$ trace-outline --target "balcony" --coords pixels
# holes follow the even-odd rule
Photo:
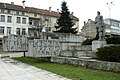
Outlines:
[[[29,25],[28,29],[29,28],[39,28],[37,26],[33,25]]]
[[[51,27],[43,27],[42,32],[51,32]]]

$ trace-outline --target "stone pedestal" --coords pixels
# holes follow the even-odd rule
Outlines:
[[[97,51],[97,49],[102,47],[106,46],[106,41],[96,40],[94,41],[92,41],[92,51]]]

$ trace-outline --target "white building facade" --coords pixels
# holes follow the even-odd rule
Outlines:
[[[107,18],[109,19],[105,19],[104,22],[104,23],[108,25],[107,27],[106,25],[106,33],[114,36],[120,36],[120,21],[118,20]]]
[[[33,35],[31,36],[39,35],[35,32],[40,28],[43,28],[43,31],[45,31],[46,27],[51,31],[55,30],[55,26],[57,25],[56,22],[60,15],[58,11],[54,12],[56,11],[51,11],[51,7],[50,6],[48,10],[41,9],[30,7],[26,7],[24,2],[22,6],[18,5],[15,5],[12,1],[11,4],[5,3],[0,3],[0,38],[3,38],[1,37],[6,36],[10,34],[21,35]],[[72,15],[70,15],[74,22],[75,22],[75,26],[73,26],[79,28],[79,19],[76,17]],[[37,29],[33,32],[35,33],[32,33],[28,30],[34,29],[32,28]]]
[[[119,36],[120,36],[120,21],[118,20],[107,18],[108,19],[104,19],[105,27],[105,33],[106,37]],[[87,38],[95,38],[95,37],[97,33],[96,29],[96,25],[95,22],[90,19],[89,18],[87,22],[84,22],[84,25],[81,30],[82,34]]]
[[[11,34],[22,35],[26,35],[28,32],[28,27],[29,23],[28,25],[28,18],[29,20],[28,16],[23,15],[19,15],[21,14],[16,11],[10,10],[12,11],[10,11],[6,9],[0,9],[0,37],[1,37]]]

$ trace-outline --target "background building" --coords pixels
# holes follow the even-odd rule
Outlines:
[[[106,32],[108,35],[113,36],[120,36],[120,21],[118,20],[113,19],[109,18],[107,19],[106,20],[105,18],[104,23],[109,26],[108,28],[107,26]]]
[[[58,8],[56,12],[51,10],[51,8],[50,6],[48,10],[41,9],[30,7],[26,7],[25,5],[25,1],[21,2],[23,3],[22,6],[18,5],[15,5],[14,2],[11,2],[11,4],[5,3],[0,3],[0,37],[2,37],[6,35],[12,34],[21,35],[38,36],[39,36],[39,32],[41,31],[45,32],[46,31],[52,31],[56,29],[53,27],[57,25],[56,22],[60,15],[59,12]],[[80,28],[79,27],[79,19],[71,14],[70,16],[73,20],[75,24],[74,27]]]
[[[84,22],[84,26],[82,27],[81,32],[86,38],[94,38],[96,35],[96,29],[95,22],[90,19],[89,18],[87,22]]]
[[[105,25],[105,33],[106,37],[119,36],[120,36],[120,21],[118,20],[107,18],[109,19],[105,19],[104,21]],[[84,22],[84,25],[81,30],[82,34],[87,38],[94,38],[96,35],[96,27],[95,22],[90,19],[89,18],[87,22]]]

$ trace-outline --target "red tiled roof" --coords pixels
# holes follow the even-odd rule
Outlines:
[[[60,14],[54,11],[49,12],[49,10],[40,9],[31,7],[27,7],[23,8],[22,6],[13,4],[4,3],[0,3],[0,8],[13,10],[20,11],[28,12],[32,13],[36,13],[49,16],[58,17],[60,16]],[[79,21],[80,20],[76,17],[72,15],[70,15],[72,19]]]

